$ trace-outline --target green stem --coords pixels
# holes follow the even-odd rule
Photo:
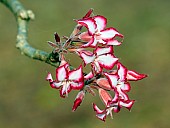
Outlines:
[[[32,11],[30,10],[26,10],[18,0],[0,0],[7,8],[9,8],[14,15],[16,19],[17,23],[18,30],[17,37],[16,46],[21,52],[21,54],[23,54],[33,59],[34,59],[38,60],[43,61],[53,66],[58,67],[60,62],[59,61],[59,55],[53,55],[53,53],[48,53],[44,51],[33,48],[28,42],[27,40],[28,34],[27,27],[28,29],[28,24],[29,20],[34,19],[34,15]]]

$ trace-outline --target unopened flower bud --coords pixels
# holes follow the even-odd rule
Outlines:
[[[85,92],[84,91],[80,91],[77,95],[75,99],[74,104],[72,110],[73,111],[75,111],[76,110],[79,105],[80,107],[81,102],[82,104],[83,98],[84,100]]]

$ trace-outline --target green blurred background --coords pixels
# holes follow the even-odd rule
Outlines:
[[[19,53],[21,52],[15,48],[16,36],[17,30],[15,18],[7,8],[0,3],[0,128],[170,128],[170,112],[169,108],[170,102],[170,71],[169,67],[170,59],[170,0],[117,0],[47,0],[34,0],[21,0],[25,8],[33,10],[36,16],[35,21],[31,21],[29,25],[29,41],[32,46],[42,50],[50,52],[51,48],[45,43],[49,40],[54,41],[52,33],[57,32],[61,35],[69,35],[74,27],[75,23],[72,19],[80,18],[86,13],[89,8],[94,8],[94,14],[98,14],[103,15],[108,18],[108,26],[112,26],[118,29],[125,36],[124,43],[119,47],[115,47],[115,53],[120,59],[122,63],[130,69],[133,69],[141,73],[145,73],[149,75],[149,77],[141,81],[131,83],[132,87],[132,90],[129,94],[131,99],[135,99],[137,101],[130,112],[124,109],[119,113],[114,115],[114,119],[107,118],[106,122],[104,123],[96,118],[91,103],[94,102],[102,108],[102,104],[98,96],[94,97],[88,94],[80,108],[78,108],[76,112],[72,113],[71,108],[75,97],[77,93],[76,91],[72,91],[67,99],[60,99],[58,91],[59,90],[51,89],[48,83],[45,79],[48,70],[54,74],[55,74],[55,68],[39,61],[33,60]],[[74,61],[74,65],[79,65]]]

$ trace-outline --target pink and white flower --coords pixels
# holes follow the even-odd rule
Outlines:
[[[89,51],[88,52],[84,50],[85,51],[80,51],[79,54],[80,56],[83,60],[85,65],[91,63],[92,68],[92,72],[93,71],[96,73],[100,73],[102,72],[102,68],[108,69],[112,69],[117,62],[118,60],[118,58],[114,57],[113,52],[113,47],[111,46],[109,46],[104,48],[102,47],[97,47],[94,51],[93,53]]]
[[[77,20],[78,24],[80,24],[84,26],[88,29],[88,32],[85,32],[79,35],[79,38],[83,40],[88,41],[88,43],[83,45],[82,47],[96,47],[97,43],[104,44],[110,43],[108,44],[111,45],[119,45],[121,44],[117,42],[113,39],[117,36],[122,37],[124,36],[118,32],[115,28],[109,27],[111,28],[106,28],[107,20],[105,17],[98,15],[97,16],[91,17],[84,19]]]
[[[112,100],[112,96],[105,90],[101,88],[99,88],[99,93],[100,97],[103,102],[105,106],[105,109],[103,110],[99,109],[96,104],[93,103],[93,108],[96,113],[96,115],[100,120],[105,121],[106,117],[106,116],[110,114],[111,118],[113,118],[113,114],[111,113],[115,112],[115,113],[119,112],[122,107],[124,107],[128,109],[129,111],[134,103],[134,100],[127,100],[125,101],[121,99],[119,99],[119,95],[117,91],[115,89],[114,93],[115,91],[115,95],[113,99]]]
[[[57,88],[55,89],[61,88],[60,93],[61,97],[65,97],[65,95],[68,96],[68,94],[71,90],[72,89],[77,90],[81,89],[84,85],[84,80],[82,79],[84,79],[82,71],[82,67],[81,65],[78,69],[70,71],[69,70],[67,62],[66,64],[65,64],[61,66],[56,69],[56,79],[54,82],[53,80],[50,73],[48,75],[46,79],[47,80],[49,81],[52,88]]]
[[[146,75],[137,73],[133,71],[129,70],[119,62],[117,64],[117,71],[114,71],[114,73],[104,73],[104,74],[107,78],[108,79],[110,84],[112,87],[113,88],[115,89],[116,88],[118,92],[120,97],[124,100],[127,101],[125,100],[129,100],[129,98],[127,94],[125,93],[128,92],[129,92],[131,88],[130,83],[127,81],[132,80],[136,80],[134,81],[142,79],[146,77]]]

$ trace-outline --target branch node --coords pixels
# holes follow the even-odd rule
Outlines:
[[[19,17],[24,20],[31,20],[29,19],[34,20],[35,18],[35,16],[32,10],[20,10],[19,15],[18,13],[18,17]]]
[[[27,13],[30,19],[33,20],[35,19],[35,16],[32,10],[27,10]]]

